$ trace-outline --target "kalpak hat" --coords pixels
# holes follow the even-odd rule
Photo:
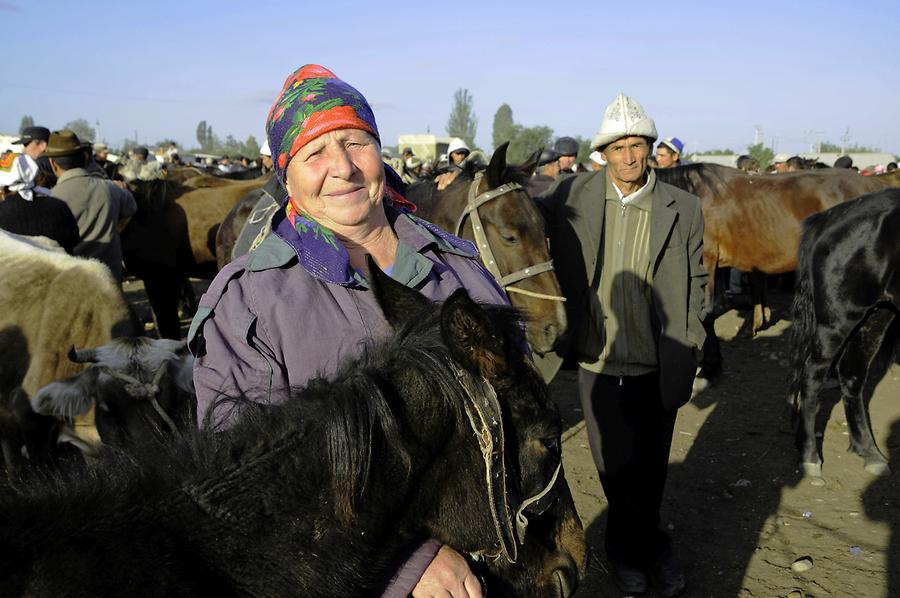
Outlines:
[[[605,109],[604,116],[598,131],[591,143],[591,150],[601,149],[616,140],[629,136],[641,136],[655,141],[658,136],[654,121],[647,115],[640,103],[623,93],[619,93],[613,101]]]
[[[76,134],[72,130],[66,129],[52,132],[49,137],[48,146],[43,155],[49,158],[61,157],[80,154],[83,150],[82,145]]]
[[[19,145],[27,145],[33,141],[36,140],[48,142],[51,134],[48,128],[38,126],[33,126],[31,127],[27,127],[23,130],[21,138],[15,141],[14,144]]]

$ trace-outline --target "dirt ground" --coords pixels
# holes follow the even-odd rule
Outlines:
[[[673,536],[675,549],[688,574],[687,597],[796,598],[871,598],[900,596],[900,433],[900,365],[895,364],[877,386],[870,406],[876,440],[897,471],[893,477],[876,478],[865,472],[861,458],[847,452],[848,439],[843,407],[836,404],[824,436],[824,486],[816,486],[800,474],[786,407],[787,343],[789,295],[771,294],[774,324],[753,339],[748,336],[749,311],[730,310],[718,318],[716,328],[721,341],[726,368],[720,381],[680,410],[675,430],[667,490],[662,513],[663,523]],[[603,530],[607,507],[591,457],[577,393],[576,371],[562,371],[550,386],[565,418],[564,461],[566,473],[592,552],[588,572],[575,598],[619,596],[603,556]],[[125,282],[126,295],[141,317],[151,320],[140,282]],[[812,559],[813,567],[804,573],[793,573],[791,563],[804,556]],[[198,299],[209,282],[194,281]],[[186,334],[189,320],[184,318],[182,331]]]
[[[900,433],[900,365],[894,364],[877,386],[870,406],[876,441],[894,466],[894,477],[877,478],[864,471],[862,458],[847,452],[848,435],[843,408],[838,402],[833,411],[824,437],[824,486],[817,486],[800,474],[786,407],[787,349],[788,314],[789,295],[771,296],[775,323],[752,340],[746,330],[750,312],[731,310],[719,317],[715,326],[722,342],[725,370],[721,380],[679,411],[671,454],[667,489],[662,514],[663,523],[673,536],[676,553],[685,566],[689,582],[685,597],[860,597],[900,597]],[[551,386],[568,427],[564,435],[564,466],[594,556],[576,597],[621,596],[613,583],[602,551],[606,504],[592,460],[577,395],[576,372],[563,370]],[[813,567],[804,573],[793,573],[791,563],[804,556],[812,559]]]

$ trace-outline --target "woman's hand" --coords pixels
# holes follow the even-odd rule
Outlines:
[[[466,561],[459,553],[447,546],[442,546],[435,557],[425,571],[412,593],[413,598],[482,598],[481,583],[471,570]]]

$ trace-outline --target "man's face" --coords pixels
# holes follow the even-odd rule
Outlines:
[[[558,161],[561,170],[571,170],[576,162],[577,156],[561,156]]]
[[[465,151],[455,151],[450,154],[451,161],[454,165],[458,165],[464,161],[467,155]]]
[[[647,161],[650,151],[650,147],[645,137],[635,136],[629,136],[613,142],[606,146],[601,153],[603,158],[607,161],[607,172],[615,183],[635,184],[642,180],[647,168]]]
[[[108,156],[108,152],[105,150],[102,150],[95,152],[95,158],[98,160],[106,160]]]
[[[656,159],[658,167],[663,169],[675,167],[678,159],[678,154],[672,151],[668,147],[661,145],[657,147],[656,155]]]
[[[774,164],[774,168],[775,172],[781,173],[789,171],[788,170],[787,163],[785,162],[779,162]]]
[[[549,163],[541,167],[541,172],[543,175],[548,176],[555,178],[560,175],[560,161],[558,160]]]
[[[27,155],[36,160],[46,149],[48,145],[47,141],[37,140],[33,140],[25,146],[23,152]]]
[[[267,155],[261,154],[261,161],[265,168],[270,169],[273,167],[273,162],[272,157]]]

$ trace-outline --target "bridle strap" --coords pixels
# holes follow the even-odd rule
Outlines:
[[[514,284],[528,278],[553,270],[552,260],[529,266],[506,275],[501,274],[496,258],[485,233],[483,224],[478,211],[479,207],[496,198],[516,190],[524,188],[521,184],[513,182],[507,183],[478,195],[477,190],[483,174],[478,173],[469,188],[467,203],[456,224],[455,233],[458,237],[462,235],[464,223],[467,217],[471,218],[474,238],[484,266],[494,277],[500,286],[508,292],[514,292],[534,298],[565,302],[565,297],[540,293],[512,286]]]
[[[175,423],[162,407],[158,404],[157,396],[159,389],[159,385],[168,367],[170,360],[165,360],[158,366],[151,383],[147,384],[129,375],[109,367],[103,366],[98,366],[102,371],[111,377],[125,383],[127,392],[134,397],[148,400],[156,412],[169,428],[173,434],[178,435],[179,431]]]

